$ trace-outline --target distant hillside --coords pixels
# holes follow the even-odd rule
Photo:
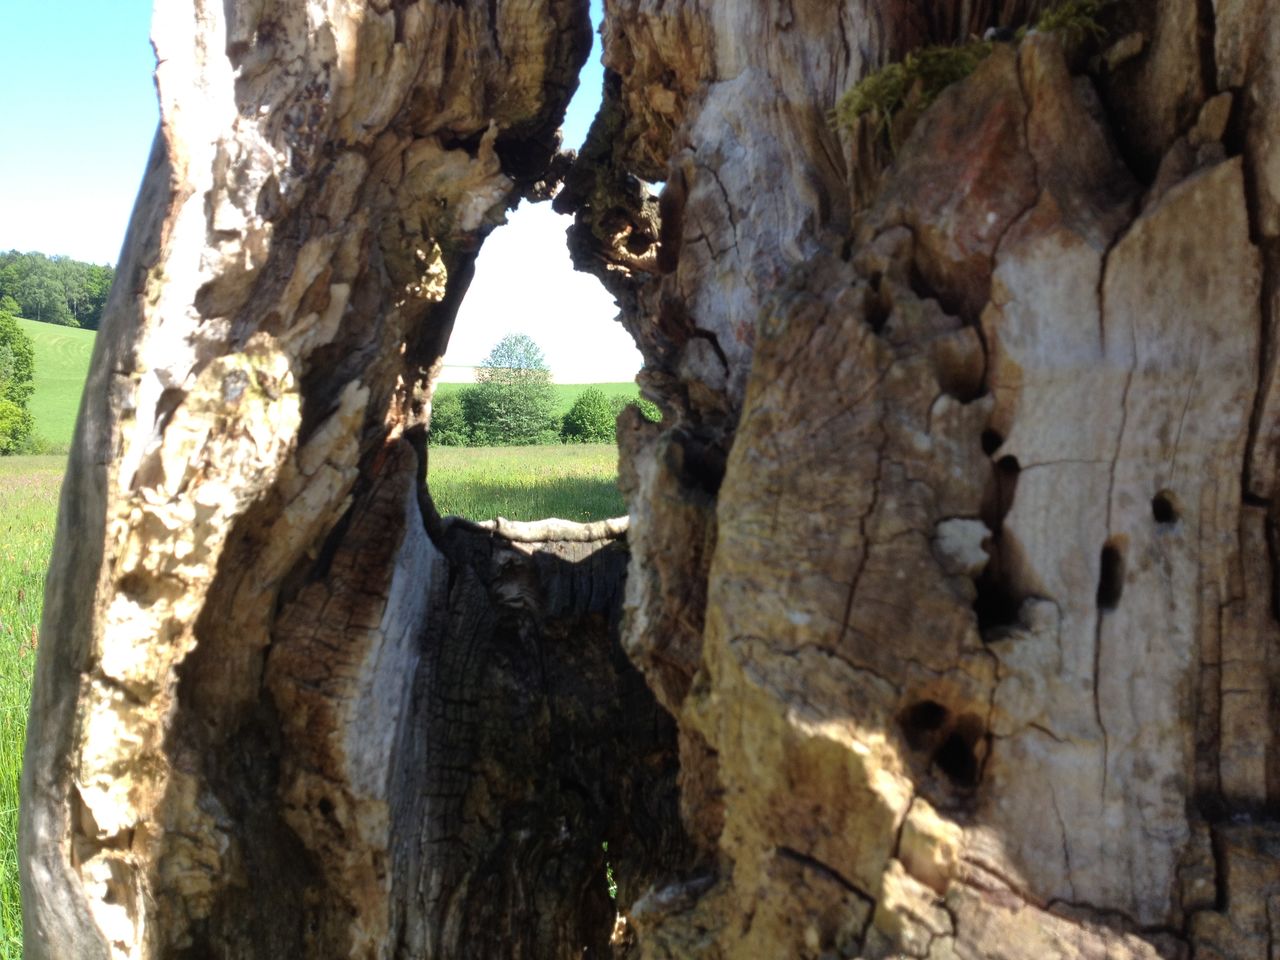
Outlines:
[[[96,335],[94,331],[23,319],[17,322],[33,341],[35,353],[35,390],[30,403],[37,435],[63,449],[70,444]]]
[[[38,435],[58,447],[70,445],[95,338],[94,331],[20,319],[18,324],[33,340],[36,360],[35,389],[31,404]],[[559,415],[566,413],[579,394],[589,386],[595,386],[610,396],[639,398],[639,388],[634,382],[585,384],[555,384]],[[437,389],[441,394],[464,389],[466,383],[441,383]]]

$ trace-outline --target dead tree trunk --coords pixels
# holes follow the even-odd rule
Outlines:
[[[680,858],[672,724],[617,645],[625,555],[619,528],[536,531],[547,543],[515,544],[513,534],[441,524],[422,485],[431,380],[481,239],[516,199],[548,189],[560,120],[590,42],[586,0],[549,0],[530,4],[202,3],[165,6],[154,28],[164,118],[96,355],[63,500],[25,772],[22,846],[26,950],[31,957],[547,957],[605,953],[615,919],[602,845],[608,842],[624,889]]]
[[[577,162],[555,156],[554,132],[589,40],[586,1],[197,3],[157,9],[163,122],[100,337],[60,511],[24,775],[22,852],[26,945],[30,957],[759,957],[1268,958],[1280,945],[1280,786],[1276,483],[1280,465],[1280,382],[1274,329],[1280,294],[1280,5],[1270,0],[1118,2],[1090,22],[1020,33],[1050,6],[1033,0],[919,4],[607,0],[605,105]],[[563,178],[556,206],[577,216],[570,249],[613,290],[647,362],[641,385],[664,409],[661,426],[624,414],[620,432],[630,529],[484,528],[436,517],[423,476],[432,379],[483,237],[518,196],[546,197]],[[838,131],[829,113],[852,83],[924,44],[960,42],[993,26],[1013,28],[928,108],[911,92],[887,139],[873,121]],[[618,881],[619,930],[605,888],[605,844]]]

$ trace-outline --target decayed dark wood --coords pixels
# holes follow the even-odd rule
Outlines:
[[[419,697],[429,708],[415,730],[407,770],[427,770],[422,808],[427,843],[421,848],[417,882],[409,884],[405,954],[447,957],[543,956],[608,956],[616,911],[607,891],[606,862],[610,863],[621,897],[633,897],[664,870],[683,861],[683,842],[676,810],[674,724],[660,709],[617,643],[627,556],[623,541],[520,543],[454,525],[441,545],[451,563],[447,631],[430,642],[430,663],[420,675]]]
[[[470,523],[451,523],[435,545],[426,539],[416,502],[412,470],[417,458],[402,445],[332,551],[320,578],[299,592],[278,617],[265,677],[285,737],[277,749],[281,780],[257,800],[263,810],[282,800],[285,820],[325,879],[308,891],[318,931],[305,939],[307,954],[457,957],[607,956],[616,913],[608,891],[606,860],[626,893],[681,860],[683,843],[676,808],[674,729],[617,643],[627,556],[623,539],[585,539],[586,528],[560,524],[561,540],[519,543]],[[341,947],[333,941],[334,916],[354,918],[340,926],[354,941]],[[389,555],[400,553],[389,587],[381,580]],[[355,642],[362,625],[373,643]]]

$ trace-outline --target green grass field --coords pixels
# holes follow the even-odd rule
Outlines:
[[[16,856],[18,785],[35,649],[42,606],[44,576],[52,545],[57,498],[65,463],[65,457],[0,457],[0,958],[17,960],[22,954],[21,919]]]
[[[582,392],[589,387],[597,387],[609,397],[620,396],[630,400],[639,398],[640,392],[638,385],[633,382],[619,382],[615,383],[571,384],[553,384],[557,403],[556,414],[561,417],[568,412],[573,403]],[[439,383],[435,391],[438,397],[459,391],[471,385],[464,383]]]
[[[514,520],[531,520],[552,517],[584,522],[626,514],[626,504],[617,487],[617,449],[610,444],[559,445],[485,448],[439,447],[429,450],[428,467],[429,486],[439,513],[463,516],[475,520],[488,520],[499,516]]]
[[[43,598],[43,579],[52,546],[58,493],[66,461],[64,456],[0,457],[0,960],[18,960],[21,956],[21,919],[16,856],[18,786],[34,657]],[[439,511],[484,521],[499,516],[521,521],[553,516],[585,522],[625,514],[626,506],[616,486],[617,450],[611,445],[555,445],[538,447],[440,448],[430,450],[429,471],[431,488]]]
[[[31,404],[36,434],[56,450],[65,451],[70,445],[95,338],[95,332],[23,319],[18,319],[19,326],[32,338],[35,354],[35,388]]]

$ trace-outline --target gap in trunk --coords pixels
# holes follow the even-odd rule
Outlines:
[[[558,411],[554,429],[544,429],[540,442],[558,441],[564,407],[590,385],[632,382],[644,361],[629,334],[613,321],[618,311],[614,298],[594,276],[574,270],[565,235],[574,222],[572,216],[556,213],[546,197],[524,202],[488,238],[476,261],[474,278],[460,306],[445,356],[441,383],[472,383],[493,347],[509,334],[527,335],[540,348],[557,387]],[[590,11],[594,38],[592,52],[581,70],[578,87],[568,106],[562,130],[563,150],[578,151],[602,104],[604,79],[599,29],[604,11],[599,0],[592,0]],[[565,519],[598,520],[603,498],[594,497],[579,510],[563,512]],[[475,444],[519,442],[510,436],[495,436],[485,430]],[[589,442],[604,442],[604,435],[595,430],[584,437]],[[436,429],[430,441],[437,446],[446,438]],[[510,518],[531,521],[542,516],[531,513]],[[473,520],[493,518],[470,513]],[[613,441],[611,423],[607,440]]]
[[[625,920],[630,904],[652,884],[692,858],[679,813],[677,728],[628,658],[620,642],[623,592],[629,557],[622,523],[580,525],[514,509],[499,520],[482,495],[488,481],[459,475],[453,484],[476,487],[465,503],[445,497],[441,423],[431,424],[426,481],[440,511],[447,514],[434,540],[449,562],[448,623],[427,644],[439,648],[423,693],[426,701],[464,702],[470,719],[460,726],[447,716],[427,719],[425,742],[444,745],[452,771],[448,795],[433,800],[442,825],[434,875],[444,877],[435,894],[452,900],[472,930],[492,930],[492,943],[469,945],[475,956],[544,955],[557,942],[599,957],[629,941]],[[443,357],[442,383],[468,383],[499,340],[522,333],[541,347],[564,407],[590,385],[632,382],[643,361],[629,333],[614,321],[618,306],[596,276],[574,270],[565,237],[574,217],[557,213],[544,198],[523,203],[485,240]],[[603,82],[598,35],[565,120],[565,148],[578,148],[601,104]],[[511,454],[565,475],[584,450],[573,443]],[[555,515],[578,521],[599,521],[626,511],[625,505],[602,514],[599,498],[585,498]],[[616,477],[594,477],[573,487],[587,494],[603,484],[616,489]],[[517,951],[510,940],[512,930],[529,930]],[[450,387],[436,391],[434,420]],[[598,28],[602,4],[592,0],[593,27]],[[612,403],[607,440],[615,445]]]

